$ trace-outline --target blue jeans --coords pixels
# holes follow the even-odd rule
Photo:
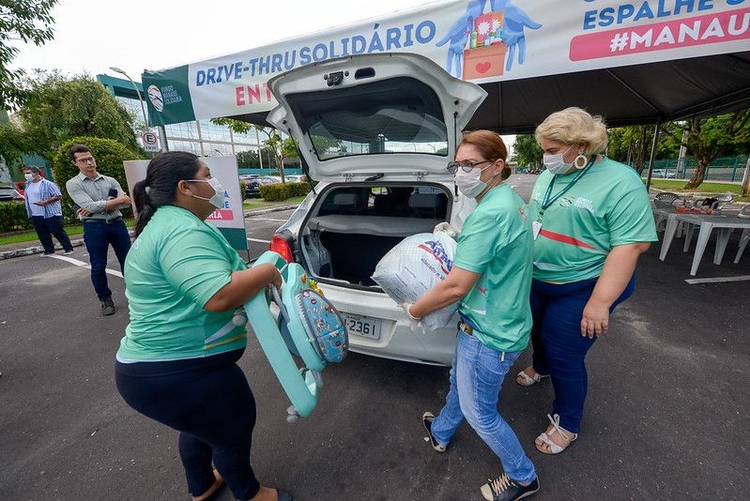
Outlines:
[[[179,453],[185,471],[189,492],[194,496],[199,496],[209,489],[214,482],[212,463],[222,476],[236,499],[249,500],[258,493],[260,486],[250,463],[253,430],[256,422],[256,409],[254,396],[243,371],[236,363],[243,353],[243,349],[203,358],[161,362],[115,363],[115,382],[122,397],[133,409],[148,417],[179,431]]]
[[[100,301],[110,298],[112,294],[109,288],[106,273],[109,246],[112,246],[120,265],[121,271],[124,271],[124,262],[131,245],[130,235],[126,226],[122,220],[111,223],[89,220],[84,223],[84,240],[90,260],[91,270],[91,278],[96,294]]]
[[[533,322],[531,337],[533,346],[532,364],[535,371],[542,375],[550,375],[555,394],[551,413],[560,415],[560,426],[573,433],[579,432],[587,390],[587,372],[585,364],[585,358],[588,351],[597,339],[581,335],[580,326],[583,312],[596,284],[597,278],[568,284],[553,284],[532,280],[531,303]],[[609,309],[611,314],[615,307],[632,295],[635,287],[635,276],[633,276],[625,290]]]
[[[44,254],[50,254],[54,253],[54,243],[52,239],[52,234],[58,240],[65,251],[72,251],[73,247],[67,234],[64,229],[61,215],[48,218],[41,216],[32,216],[32,222],[39,239],[44,249]]]
[[[533,481],[536,477],[534,465],[526,455],[515,433],[499,413],[498,408],[499,395],[505,375],[522,352],[500,352],[485,345],[476,338],[459,330],[457,345],[450,374],[450,388],[445,405],[432,423],[431,430],[436,441],[443,446],[447,445],[464,418],[490,448],[499,457],[506,474],[513,480],[524,483]]]

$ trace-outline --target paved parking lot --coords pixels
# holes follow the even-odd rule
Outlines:
[[[581,437],[563,454],[554,458],[535,452],[532,441],[544,428],[552,394],[550,384],[524,389],[508,380],[501,396],[501,407],[538,468],[542,489],[536,500],[663,499],[745,499],[750,489],[750,455],[745,434],[749,428],[750,308],[748,282],[687,284],[691,254],[682,254],[679,241],[664,263],[658,260],[658,244],[642,257],[638,272],[638,291],[615,313],[609,333],[594,346],[589,357],[591,381]],[[112,317],[100,317],[86,270],[67,261],[30,256],[0,261],[0,372],[0,458],[0,500],[187,500],[174,432],[135,413],[122,402],[113,385],[113,357],[127,320],[125,307]],[[352,354],[341,365],[328,367],[319,404],[311,417],[289,426],[284,419],[287,402],[254,338],[241,362],[260,405],[252,461],[263,483],[286,487],[299,501],[378,500],[481,500],[478,486],[499,473],[499,463],[467,425],[460,429],[446,454],[437,454],[425,443],[420,417],[424,410],[438,410],[448,389],[446,369],[381,360]],[[708,246],[699,277],[737,277],[750,275],[750,254],[735,266],[729,259],[717,267],[709,261],[714,249]],[[260,252],[285,212],[248,218],[249,235]],[[110,279],[117,303],[124,306],[122,280]],[[224,489],[215,499],[227,501],[233,497]],[[515,369],[519,370],[530,361],[526,352]],[[72,257],[86,261],[81,247]],[[726,252],[736,249],[736,234]]]

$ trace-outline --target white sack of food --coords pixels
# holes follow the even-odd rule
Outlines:
[[[445,232],[437,231],[433,233],[419,233],[406,238],[394,247],[380,260],[375,269],[372,278],[396,303],[413,303],[440,282],[445,279],[452,267],[457,242]],[[423,325],[430,330],[441,328],[447,325],[458,308],[458,302],[426,315],[422,320]]]

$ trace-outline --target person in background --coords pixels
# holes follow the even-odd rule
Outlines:
[[[179,431],[179,452],[186,475],[188,489],[195,501],[208,500],[225,482],[237,500],[292,501],[292,496],[284,491],[262,486],[257,480],[250,462],[252,435],[256,420],[255,400],[245,375],[237,363],[247,345],[246,327],[235,326],[232,321],[235,309],[268,286],[281,287],[281,277],[276,267],[268,263],[249,268],[218,230],[204,221],[213,211],[224,204],[224,189],[198,157],[189,152],[168,152],[156,156],[149,163],[145,179],[135,184],[133,192],[137,215],[134,244],[126,260],[124,276],[131,319],[116,355],[115,383],[123,398],[132,408],[146,416]]]
[[[63,225],[61,201],[62,197],[59,187],[54,183],[42,177],[40,167],[34,166],[26,166],[23,172],[26,180],[25,193],[25,202],[27,214],[32,221],[35,230],[44,250],[43,255],[49,255],[54,254],[55,250],[52,236],[54,235],[61,245],[65,254],[74,254],[74,249]]]
[[[507,149],[499,135],[486,129],[464,133],[449,171],[454,175],[458,189],[467,197],[475,198],[478,205],[466,220],[460,233],[452,267],[446,279],[422,296],[413,304],[404,303],[402,307],[411,320],[416,321],[429,313],[459,301],[458,340],[450,373],[450,389],[444,406],[436,417],[430,411],[423,414],[422,419],[433,448],[443,453],[464,418],[502,462],[504,473],[480,487],[481,495],[488,501],[509,501],[531,496],[540,489],[534,465],[525,453],[515,433],[498,412],[499,395],[505,375],[528,344],[531,325],[529,298],[532,269],[530,258],[532,247],[532,231],[523,200],[504,182],[511,174],[506,162]]]
[[[600,117],[592,116],[583,109],[572,107],[551,114],[537,127],[535,137],[544,152],[545,171],[540,175],[531,194],[530,209],[534,231],[534,273],[531,296],[533,319],[532,339],[533,349],[532,364],[517,375],[517,384],[530,387],[549,375],[555,392],[549,427],[535,439],[536,449],[547,454],[558,454],[567,448],[578,436],[587,390],[588,377],[585,362],[586,354],[597,339],[608,332],[610,313],[633,293],[635,285],[635,269],[638,258],[657,238],[648,195],[643,183],[636,171],[603,155],[607,145],[607,130]]]
[[[79,143],[69,149],[69,159],[80,171],[78,175],[67,181],[66,186],[69,195],[78,207],[77,212],[83,221],[85,245],[90,258],[91,278],[95,292],[101,304],[102,315],[113,315],[116,309],[108,283],[106,272],[109,247],[111,245],[119,262],[121,270],[124,270],[124,262],[131,245],[129,232],[123,220],[119,207],[129,206],[132,200],[122,189],[118,181],[111,177],[98,173],[96,161],[88,147]]]

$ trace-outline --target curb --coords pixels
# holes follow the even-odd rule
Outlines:
[[[40,254],[44,252],[44,248],[40,245],[24,248],[0,252],[0,260],[26,256],[34,254]],[[280,211],[296,209],[298,205],[287,205],[285,206],[273,207],[265,209],[261,209],[245,211],[243,212],[244,218]],[[83,246],[85,240],[81,239],[71,240],[73,248]],[[133,232],[131,229],[130,233],[133,237]],[[58,250],[58,246],[56,244],[56,250]]]

